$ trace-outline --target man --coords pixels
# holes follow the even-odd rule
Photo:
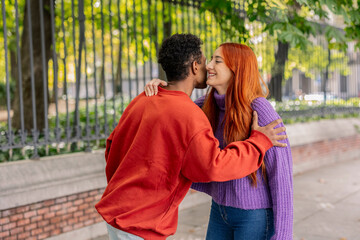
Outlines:
[[[176,232],[178,213],[178,207],[188,191],[192,182],[225,181],[244,177],[253,172],[260,166],[266,151],[274,145],[284,146],[277,141],[287,137],[283,135],[276,135],[285,130],[282,128],[272,129],[282,121],[280,119],[264,127],[259,127],[255,116],[250,138],[245,141],[231,143],[224,150],[220,151],[218,141],[213,135],[212,129],[206,115],[189,99],[194,87],[205,87],[206,73],[205,64],[206,60],[201,51],[201,40],[192,34],[176,34],[164,41],[159,52],[159,61],[167,75],[168,81],[168,86],[160,89],[158,95],[149,98],[142,93],[131,102],[124,112],[117,126],[107,140],[105,156],[107,162],[106,171],[108,185],[100,201],[96,204],[96,208],[108,224],[110,239],[165,239]]]

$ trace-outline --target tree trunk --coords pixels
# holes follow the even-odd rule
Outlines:
[[[51,96],[52,97],[48,97],[48,102],[51,103],[55,103],[56,101],[56,96],[59,96],[57,95],[56,95],[56,91],[58,91],[58,87],[55,83],[55,82],[54,80],[53,87]],[[54,59],[52,54],[50,58],[54,61],[52,62],[54,67],[55,63],[58,67],[58,64],[57,59]],[[48,72],[44,73],[47,74],[47,73]],[[56,74],[55,71],[54,74]],[[56,64],[55,62],[56,60]],[[48,95],[49,96],[49,92]]]
[[[12,49],[10,49],[10,68],[11,68],[10,70],[11,80],[17,82],[17,73],[18,69],[17,66],[16,51]]]
[[[122,41],[119,45],[118,61],[117,65],[117,69],[115,81],[115,94],[121,93],[123,89],[122,82],[122,66],[121,68],[122,63],[121,59],[122,49]]]
[[[101,68],[100,82],[99,91],[99,95],[102,96],[104,95],[104,91],[105,79],[105,72],[104,74],[105,69],[103,68],[105,68],[104,64]]]
[[[269,86],[270,93],[270,97],[275,99],[277,101],[281,102],[282,100],[282,85],[284,78],[285,64],[288,57],[289,43],[284,43],[280,41],[278,41],[278,48],[276,53],[275,54],[275,62],[271,70],[271,78]]]
[[[165,39],[171,36],[171,27],[170,16],[165,16],[163,20],[163,25],[164,39]],[[163,69],[160,64],[158,64],[159,74],[159,79],[166,80],[167,80],[166,74],[164,70]],[[162,3],[165,4],[164,8],[167,9],[169,4],[170,3],[162,1],[164,2]],[[166,13],[169,14],[169,12]],[[157,54],[158,56],[158,53]]]
[[[43,130],[45,124],[44,107],[45,107],[44,100],[44,93],[43,74],[47,74],[47,63],[44,70],[42,63],[41,35],[40,18],[40,10],[39,1],[31,1],[31,7],[30,11],[31,15],[32,30],[34,78],[35,87],[36,117],[36,122],[37,130]],[[27,9],[27,5],[25,2],[25,9],[23,25],[23,30],[21,40],[21,61],[23,98],[23,107],[24,111],[23,114],[25,122],[25,129],[29,131],[33,128],[33,114],[32,97],[31,78],[30,55],[30,49],[29,32],[28,19],[29,9]],[[50,4],[50,0],[43,0],[44,30],[45,28],[45,46],[46,64],[49,60],[51,55],[51,25]],[[20,129],[21,125],[20,120],[21,115],[20,110],[19,87],[18,80],[16,83],[14,108],[13,125],[14,129]]]
[[[15,49],[10,49],[10,71],[11,81],[16,82],[14,83],[18,82],[18,70],[17,66],[16,51],[13,50]],[[15,99],[11,98],[12,102],[11,101],[11,106],[14,106],[14,100]],[[12,95],[13,94],[9,95],[12,96]]]

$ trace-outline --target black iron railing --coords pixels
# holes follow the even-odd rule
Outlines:
[[[15,151],[33,158],[69,151],[83,150],[88,151],[103,145],[105,139],[116,125],[123,111],[131,99],[143,91],[145,83],[155,77],[166,78],[156,62],[157,52],[163,39],[175,33],[192,33],[198,35],[203,41],[203,51],[208,58],[222,42],[238,40],[237,36],[227,36],[220,28],[212,14],[207,11],[199,11],[201,0],[146,0],[13,0],[1,0],[2,17],[0,43],[0,85],[5,86],[5,96],[0,99],[0,159],[7,160],[12,159]],[[321,65],[330,53],[320,34],[314,41],[314,51],[305,53],[293,51],[291,61],[299,64],[288,79],[283,92],[290,98],[297,98],[318,92],[328,98],[337,93],[336,100],[355,98],[359,97],[360,83],[360,57],[358,52],[343,53],[331,50],[332,65]],[[257,56],[262,76],[267,82],[273,60],[276,42],[272,37],[261,32],[264,26],[260,23],[253,23],[248,26],[251,31],[250,41]],[[318,70],[311,71],[310,76],[302,73],[300,65],[309,62],[313,57]],[[312,115],[319,111],[305,110],[303,111],[280,112],[285,116]],[[243,18],[246,1],[234,1],[234,10]],[[351,109],[325,108],[319,115],[323,114],[327,111],[339,111],[358,112],[360,106],[354,105]],[[204,94],[203,90],[195,90],[192,97],[196,98]],[[327,66],[331,76],[327,76],[326,81],[324,73]]]

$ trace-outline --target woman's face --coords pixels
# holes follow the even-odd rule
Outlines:
[[[206,83],[212,87],[216,89],[219,94],[225,94],[228,86],[230,82],[233,75],[232,71],[228,68],[224,61],[223,55],[222,52],[221,47],[218,47],[211,58],[211,60],[207,65],[206,67],[208,75]]]

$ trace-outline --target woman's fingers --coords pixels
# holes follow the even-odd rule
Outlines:
[[[166,86],[169,84],[167,82],[159,79],[161,87],[162,86]]]
[[[154,91],[152,91],[153,95],[157,95],[158,91],[158,85],[153,84],[152,86],[152,90]]]
[[[151,96],[152,94],[152,89],[151,84],[152,86],[151,82],[148,82],[145,86],[144,88],[146,96]]]
[[[145,94],[147,96],[149,96],[150,92],[149,91],[147,83],[144,88]]]
[[[151,81],[146,84],[144,88],[146,96],[150,96],[157,95],[158,93],[158,87],[159,85],[163,86],[167,86],[167,82],[159,79],[152,79]]]

